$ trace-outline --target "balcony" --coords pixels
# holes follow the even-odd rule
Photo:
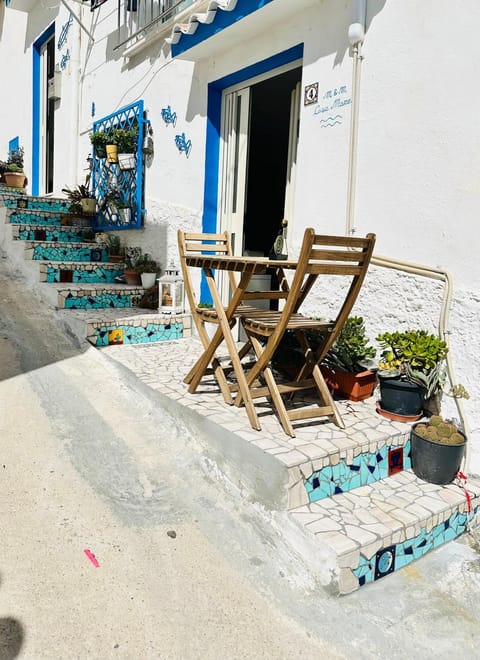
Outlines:
[[[122,49],[127,57],[136,53],[154,40],[167,36],[172,29],[175,22],[183,22],[192,9],[201,11],[208,4],[208,0],[118,0],[118,7],[117,16],[118,20],[117,31],[118,36],[116,49]]]

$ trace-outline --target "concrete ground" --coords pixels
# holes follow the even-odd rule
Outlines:
[[[329,658],[480,658],[480,556],[474,536],[451,543],[401,571],[343,598],[332,597],[320,586],[307,562],[293,550],[281,528],[282,521],[244,500],[223,479],[208,456],[178,418],[172,417],[153,391],[103,353],[76,343],[56,323],[32,294],[19,274],[9,273],[6,260],[0,258],[0,506],[2,521],[0,568],[0,658],[180,658],[184,659]],[[92,552],[100,566],[96,567],[84,551]]]

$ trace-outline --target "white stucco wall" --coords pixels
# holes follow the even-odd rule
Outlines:
[[[289,228],[290,254],[294,254],[306,225],[325,233],[345,234],[352,83],[352,56],[347,37],[353,4],[346,0],[299,0],[299,4],[277,0],[202,45],[207,56],[197,61],[171,60],[166,46],[158,41],[128,61],[114,47],[116,43],[116,3],[107,3],[93,15],[84,7],[84,22],[96,37],[93,45],[74,25],[68,38],[72,57],[66,70],[57,123],[59,142],[70,146],[55,180],[57,189],[71,183],[74,170],[80,178],[88,151],[92,101],[96,120],[142,97],[154,131],[155,155],[146,173],[146,223],[140,232],[126,232],[125,237],[155,255],[164,267],[176,253],[176,228],[199,228],[203,209],[207,99],[207,84],[303,42],[304,46],[302,86],[318,83],[319,103],[301,106],[295,213]],[[480,411],[478,407],[480,362],[474,350],[480,327],[480,270],[475,252],[479,242],[476,223],[480,205],[480,134],[477,128],[480,92],[476,82],[476,27],[480,21],[480,4],[475,0],[453,3],[449,0],[368,0],[367,28],[361,72],[355,224],[356,234],[377,233],[377,254],[449,269],[455,286],[451,320],[451,349],[458,377],[473,397],[466,404],[473,431],[473,466],[480,474]],[[380,331],[411,327],[437,328],[442,285],[373,266],[354,312],[364,315],[372,338]],[[15,74],[0,74],[25,85],[21,110],[8,108],[7,118],[20,129],[0,127],[0,145],[10,136],[29,129],[29,89],[31,54],[27,45]],[[0,57],[10,43],[9,32],[25,30],[25,15],[15,17],[15,26],[5,12]],[[328,292],[324,290],[309,301],[310,311],[317,314],[328,311]],[[193,144],[189,159],[175,148],[174,135],[184,131]],[[177,114],[177,126],[165,125],[160,111],[169,105]],[[79,107],[79,147],[71,146],[76,141],[75,114]],[[61,8],[58,25],[65,23],[67,13]],[[29,34],[35,28],[29,16]],[[82,71],[77,85],[75,69]]]

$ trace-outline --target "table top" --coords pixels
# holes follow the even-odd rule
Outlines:
[[[186,257],[186,262],[188,266],[194,267],[209,268],[217,270],[226,270],[240,272],[246,272],[254,274],[264,274],[269,269],[295,269],[299,262],[292,260],[273,260],[266,257],[238,256],[203,255],[190,255]]]

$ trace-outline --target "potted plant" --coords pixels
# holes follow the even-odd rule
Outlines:
[[[125,250],[125,262],[124,275],[126,283],[131,285],[140,286],[141,284],[141,278],[139,272],[135,269],[142,263],[142,251],[140,247],[127,247]]]
[[[328,386],[334,392],[354,401],[360,401],[372,396],[376,383],[376,377],[375,372],[367,368],[376,354],[376,350],[368,344],[363,317],[352,317],[347,319],[340,334],[323,361],[321,369]]]
[[[453,423],[445,420],[439,415],[434,415],[427,421],[414,424],[411,430],[411,449],[412,471],[420,478],[433,484],[445,485],[453,481],[460,468],[465,451],[466,441],[466,435]]]
[[[403,421],[414,421],[420,417],[426,401],[434,397],[441,391],[446,378],[445,361],[448,350],[446,343],[433,334],[429,334],[426,330],[408,330],[403,332],[383,333],[376,337],[382,349],[382,356],[377,374],[380,390],[379,412],[385,416]]]
[[[101,130],[97,131],[89,132],[90,141],[93,147],[95,157],[100,158],[106,158],[106,145],[111,142],[109,132]]]
[[[3,177],[7,185],[12,187],[19,188],[25,187],[26,181],[26,177],[24,173],[24,151],[23,147],[20,147],[10,152],[7,162],[4,165],[4,170]]]
[[[96,211],[96,201],[95,197],[91,191],[89,186],[91,173],[88,173],[84,184],[78,184],[73,188],[66,187],[61,190],[67,196],[71,203],[70,210],[72,212],[77,212],[80,207],[81,211],[84,215],[94,215]]]
[[[120,169],[125,170],[134,169],[136,164],[135,155],[137,150],[138,138],[138,127],[132,128],[117,128],[112,131],[114,144],[117,146],[117,156]]]
[[[152,259],[148,254],[145,254],[135,267],[135,269],[140,275],[143,288],[149,288],[155,285],[155,284],[159,270],[159,267],[156,261]]]

